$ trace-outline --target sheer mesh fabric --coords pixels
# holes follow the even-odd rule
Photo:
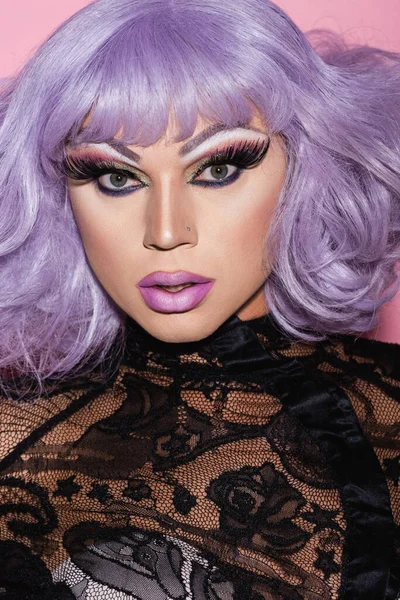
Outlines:
[[[113,379],[103,383],[89,380],[57,390],[38,400],[19,402],[10,399],[1,401],[0,557],[0,598],[18,599],[143,600],[338,600],[345,597],[346,543],[349,517],[344,506],[340,478],[307,428],[286,409],[273,385],[265,386],[265,374],[249,360],[248,369],[228,370],[219,350],[224,342],[224,330],[200,343],[168,346],[150,338],[133,323],[129,323],[126,355]],[[295,359],[311,380],[317,376],[339,387],[350,400],[366,439],[374,449],[389,490],[392,516],[398,533],[400,520],[400,346],[346,338],[314,344],[288,340],[277,330],[271,319],[258,319],[244,324],[237,319],[237,328],[250,328],[268,358],[269,369]],[[399,570],[395,553],[387,567],[394,578],[386,593],[373,600],[394,600]],[[247,357],[239,340],[235,354]]]

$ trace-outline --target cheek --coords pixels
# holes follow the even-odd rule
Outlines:
[[[104,279],[104,275],[111,274],[125,263],[124,257],[129,251],[126,241],[126,232],[122,226],[123,221],[114,218],[107,212],[98,209],[94,210],[87,197],[81,197],[81,194],[71,194],[71,203],[76,222],[81,236],[87,257],[90,264],[100,279]],[[134,239],[134,232],[132,232],[131,241]]]
[[[269,229],[277,208],[286,172],[285,159],[282,155],[273,168],[269,170],[265,167],[259,171],[255,180],[250,194],[245,198],[246,210],[246,214],[242,221],[242,227],[237,230],[237,239],[241,240],[242,245],[247,248],[248,258],[256,262],[258,269],[260,265],[260,261],[264,261],[264,269],[265,267],[265,248],[266,240]]]
[[[244,199],[242,210],[224,221],[223,231],[221,233],[221,239],[226,239],[228,247],[228,253],[232,262],[241,261],[246,262],[250,271],[252,266],[258,270],[260,266],[265,253],[265,242],[268,231],[277,203],[277,195],[265,194],[260,193],[260,188],[258,191]]]

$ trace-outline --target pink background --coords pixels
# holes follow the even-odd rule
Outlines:
[[[304,31],[314,28],[327,28],[344,33],[350,42],[362,43],[400,52],[400,11],[399,0],[276,0],[276,4],[283,8]],[[7,77],[17,70],[20,66],[55,27],[80,8],[88,4],[88,0],[69,0],[65,2],[50,0],[0,0],[1,23],[0,28],[0,77]],[[400,294],[381,311],[380,327],[369,333],[368,337],[400,343]]]

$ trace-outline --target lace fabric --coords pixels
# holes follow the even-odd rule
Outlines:
[[[171,345],[154,340],[133,322],[128,322],[126,355],[113,379],[105,383],[87,380],[28,403],[3,400],[1,406],[0,598],[39,600],[73,599],[208,600],[396,600],[400,587],[400,486],[400,346],[344,337],[334,341],[311,344],[286,339],[269,317],[243,322],[234,316],[213,335],[199,343]]]

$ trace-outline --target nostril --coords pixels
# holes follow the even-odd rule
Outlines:
[[[169,250],[184,245],[191,247],[197,245],[197,237],[192,227],[190,226],[176,224],[176,227],[164,227],[166,228],[149,227],[144,236],[143,244],[146,248],[160,250]]]

